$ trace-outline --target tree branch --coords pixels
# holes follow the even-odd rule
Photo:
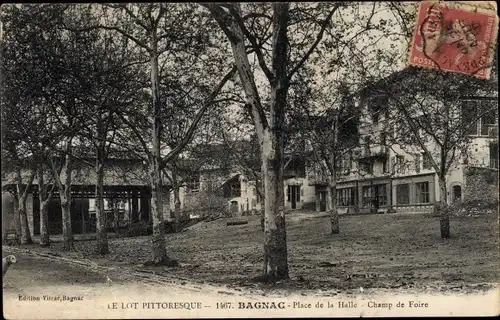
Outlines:
[[[322,40],[325,30],[330,23],[333,15],[336,11],[341,5],[341,3],[336,3],[334,7],[329,13],[326,18],[322,23],[320,31],[317,36],[316,39],[309,49],[304,55],[294,68],[292,69],[288,75],[288,81],[290,81],[293,76],[303,65],[314,51],[321,40]]]
[[[250,42],[258,59],[259,65],[269,81],[271,81],[274,79],[274,75],[268,67],[266,63],[262,52],[261,47],[257,42],[257,40],[255,36],[251,34],[244,24],[244,20],[239,13],[239,8],[234,4],[229,7],[229,10],[234,17],[239,26],[243,33]]]
[[[163,168],[170,160],[181,152],[190,141],[194,133],[199,122],[203,116],[208,107],[212,105],[215,99],[226,83],[228,81],[232,78],[237,69],[234,65],[233,68],[225,75],[216,88],[211,94],[198,113],[194,119],[186,134],[182,140],[162,161],[160,168]]]
[[[117,112],[116,114],[122,121],[126,123],[128,127],[132,130],[139,141],[143,149],[149,160],[150,160],[152,155],[148,146],[142,135],[136,127],[136,126],[131,123],[121,112]]]
[[[70,31],[75,32],[83,32],[90,31],[98,29],[102,29],[106,30],[115,31],[134,42],[139,46],[145,49],[148,53],[152,53],[152,50],[146,43],[131,35],[122,29],[115,26],[96,25],[84,28],[76,29],[77,28],[72,28],[63,23],[64,28]]]

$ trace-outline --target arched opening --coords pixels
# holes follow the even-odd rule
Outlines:
[[[460,185],[456,185],[452,187],[453,193],[453,202],[458,201],[460,201],[462,198],[462,192],[461,187]]]

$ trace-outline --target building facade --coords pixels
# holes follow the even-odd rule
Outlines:
[[[217,210],[224,206],[228,215],[235,216],[260,212],[263,202],[261,197],[257,191],[257,184],[261,181],[256,181],[253,174],[248,173],[249,169],[243,170],[236,165],[227,168],[202,168],[179,188],[179,195],[182,211],[190,213],[194,216],[211,208]],[[306,172],[306,163],[303,157],[288,155],[284,172],[284,210],[315,209],[315,188],[308,183]],[[171,190],[170,199],[170,210],[174,211],[174,194]]]
[[[358,101],[358,107],[364,110],[359,127],[359,143],[338,162],[339,174],[337,178],[337,204],[340,213],[397,212],[432,212],[434,203],[441,198],[438,177],[432,165],[430,157],[438,151],[437,145],[430,142],[425,144],[429,154],[416,144],[399,144],[395,142],[407,133],[391,120],[391,114],[385,104],[375,112],[368,112],[369,104]],[[498,175],[498,116],[493,112],[486,112],[471,124],[466,134],[471,138],[466,151],[456,152],[446,177],[446,195],[447,203],[463,200],[467,195],[467,173],[472,167],[490,171],[493,176]],[[312,161],[308,167],[307,180],[315,189],[317,211],[327,211],[327,179]]]

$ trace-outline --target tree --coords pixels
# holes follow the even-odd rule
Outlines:
[[[345,82],[341,81],[334,83],[329,81],[322,85],[318,85],[313,88],[309,85],[307,79],[302,78],[294,93],[295,99],[292,99],[291,113],[292,121],[304,135],[312,151],[312,163],[321,171],[321,176],[326,178],[328,195],[327,202],[330,214],[330,226],[331,234],[338,234],[340,230],[336,191],[338,177],[344,173],[352,168],[343,165],[348,157],[352,157],[352,152],[359,147],[359,139],[358,128],[360,117],[360,110],[356,109],[354,102],[354,94]]]
[[[72,178],[75,157],[74,148],[79,145],[81,140],[78,136],[82,129],[90,125],[89,119],[86,115],[87,107],[86,97],[92,93],[85,79],[85,62],[81,52],[86,52],[89,46],[89,38],[64,30],[61,19],[64,15],[72,15],[75,20],[79,20],[79,12],[68,5],[52,5],[31,6],[35,11],[33,15],[39,22],[35,25],[38,29],[39,41],[32,46],[32,54],[44,71],[40,73],[47,79],[41,84],[40,95],[47,110],[45,116],[52,120],[50,127],[55,128],[59,134],[48,145],[51,154],[46,158],[51,170],[54,182],[57,186],[61,203],[64,247],[65,250],[73,250],[73,239],[71,217],[72,189]]]
[[[79,133],[80,140],[95,156],[95,162],[87,164],[95,169],[96,175],[96,187],[95,191],[96,207],[96,219],[97,239],[96,252],[100,254],[108,254],[109,250],[106,231],[107,227],[104,206],[104,190],[105,162],[111,152],[125,148],[115,139],[125,125],[116,114],[122,115],[125,110],[129,109],[134,102],[142,99],[141,90],[146,77],[143,66],[147,62],[134,48],[128,44],[128,39],[120,34],[116,35],[112,31],[100,29],[91,29],[83,31],[70,31],[86,42],[87,50],[80,57],[79,69],[81,73],[80,77],[82,85],[87,90],[87,94],[82,97],[86,114],[94,115],[87,124]],[[105,12],[98,17],[92,6],[83,5],[71,7],[76,10],[67,10],[61,21],[62,26],[68,25],[69,21],[80,27],[84,27],[97,23],[98,19],[108,21],[110,18],[109,13]],[[82,152],[84,157],[88,158],[88,152]],[[89,162],[81,157],[80,161]]]
[[[50,245],[50,241],[48,229],[48,205],[52,198],[54,190],[56,186],[50,173],[50,168],[46,168],[47,166],[42,163],[38,164],[37,176],[39,193],[40,211],[40,246],[46,247]],[[50,185],[46,179],[50,179],[51,183]]]
[[[164,170],[164,174],[172,185],[174,204],[174,232],[180,231],[181,217],[180,189],[187,181],[198,176],[200,170],[208,164],[212,164],[219,153],[209,155],[204,149],[214,142],[213,128],[219,127],[215,120],[222,105],[230,101],[231,90],[227,88],[219,90],[217,99],[213,101],[210,107],[199,120],[194,131],[190,134],[193,116],[204,104],[203,97],[210,93],[209,82],[196,79],[197,75],[214,72],[220,68],[219,56],[211,54],[197,67],[195,61],[186,64],[190,67],[185,68],[177,66],[175,70],[169,70],[163,74],[161,87],[162,95],[162,105],[168,106],[169,112],[164,114],[162,118],[162,130],[161,143],[171,150],[184,143],[183,141],[188,134],[193,138],[186,144],[182,151],[173,157],[168,163],[163,163],[170,173]],[[208,61],[209,56],[215,61]],[[187,63],[179,60],[179,64]],[[185,59],[192,60],[186,56]],[[187,83],[196,84],[193,86]]]
[[[263,280],[274,281],[288,278],[288,267],[283,186],[283,128],[287,98],[290,80],[309,58],[323,38],[325,30],[330,25],[333,14],[341,7],[341,3],[313,6],[297,4],[291,12],[289,3],[274,3],[270,5],[250,4],[245,6],[245,13],[240,4],[203,4],[211,13],[230,43],[240,80],[246,96],[246,107],[252,116],[261,151],[265,201],[265,218],[264,263]],[[263,98],[258,89],[255,73],[252,72],[247,51],[247,43],[256,57],[263,74],[268,82],[269,90],[268,109],[264,105]],[[297,33],[302,37],[295,46],[291,45],[288,29],[293,23],[295,27],[301,27]],[[263,46],[271,50],[271,55],[266,57]],[[271,45],[265,44],[271,38]],[[267,15],[269,8],[272,16]]]
[[[19,218],[21,237],[21,243],[26,244],[32,242],[30,235],[26,214],[26,200],[34,179],[38,171],[39,188],[41,205],[47,201],[43,176],[43,164],[47,155],[47,151],[53,143],[60,136],[61,131],[54,127],[53,118],[48,116],[48,102],[46,98],[50,81],[49,73],[45,69],[50,63],[45,44],[45,36],[52,31],[51,24],[45,22],[44,18],[52,12],[36,6],[12,6],[3,7],[3,18],[6,28],[6,36],[2,43],[2,72],[4,84],[3,88],[2,111],[2,151],[4,158],[5,170],[9,168],[15,172],[17,188],[15,199],[19,202]],[[47,225],[42,225],[42,242],[45,246],[48,236],[45,232]],[[29,174],[27,186],[23,184],[22,172],[27,169]],[[41,224],[45,223],[47,219],[41,218]]]
[[[395,142],[400,145],[409,149],[414,149],[417,145],[417,155],[423,150],[423,160],[434,169],[438,179],[440,197],[436,207],[440,214],[440,222],[441,238],[450,238],[450,231],[447,193],[447,180],[450,170],[467,154],[471,139],[470,130],[477,129],[477,121],[481,118],[496,119],[495,113],[496,107],[491,104],[483,104],[482,108],[467,108],[462,100],[462,96],[483,94],[495,91],[496,80],[481,80],[465,75],[450,73],[444,73],[438,70],[424,69],[410,67],[383,80],[373,87],[375,92],[385,96],[395,111],[392,115],[392,122],[397,124],[395,131]]]
[[[20,239],[21,244],[30,244],[32,243],[27,216],[26,207],[26,203],[28,194],[31,190],[36,171],[36,165],[33,158],[29,153],[27,146],[18,140],[22,133],[24,128],[26,118],[17,118],[26,114],[26,108],[10,109],[19,105],[15,104],[10,104],[6,98],[2,104],[2,140],[5,141],[2,145],[2,170],[13,172],[14,176],[15,190],[12,190],[17,207],[17,211],[15,215],[16,230]],[[28,176],[26,181],[26,175],[23,175],[25,169],[28,169]],[[22,127],[17,126],[22,122]]]
[[[112,11],[117,19],[109,22],[90,25],[84,28],[72,27],[68,25],[68,29],[79,30],[101,29],[109,30],[122,35],[135,44],[137,49],[143,52],[149,58],[150,78],[150,89],[147,93],[151,98],[151,104],[146,117],[150,130],[150,139],[145,139],[142,130],[138,130],[136,120],[143,115],[129,113],[118,117],[126,123],[139,141],[143,152],[147,159],[151,192],[151,208],[153,219],[152,252],[152,263],[171,265],[175,263],[167,256],[164,234],[162,190],[163,185],[161,173],[164,167],[182,151],[191,139],[198,123],[206,110],[210,107],[225,84],[232,76],[235,70],[222,70],[226,75],[220,75],[220,68],[206,79],[214,80],[219,75],[218,82],[214,81],[208,86],[200,86],[200,81],[204,79],[197,73],[203,65],[202,53],[210,53],[203,50],[211,42],[205,29],[210,27],[202,12],[194,5],[186,4],[169,5],[163,4],[140,4],[136,5],[122,4],[104,4],[100,9]],[[191,79],[198,79],[197,86],[199,97],[196,101],[199,107],[181,141],[163,157],[162,153],[161,142],[162,121],[164,112],[169,110],[169,105],[162,105],[161,90],[162,72],[175,70],[189,72],[189,67],[195,67],[187,79],[182,77],[177,81],[188,86]],[[187,66],[188,70],[179,70],[182,65]],[[186,57],[192,58],[190,62]],[[185,92],[191,92],[187,88]]]

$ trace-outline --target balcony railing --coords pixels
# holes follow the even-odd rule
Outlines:
[[[372,145],[374,146],[364,147],[360,149],[359,157],[360,159],[364,158],[381,157],[383,158],[388,157],[389,151],[387,146],[379,145]]]

